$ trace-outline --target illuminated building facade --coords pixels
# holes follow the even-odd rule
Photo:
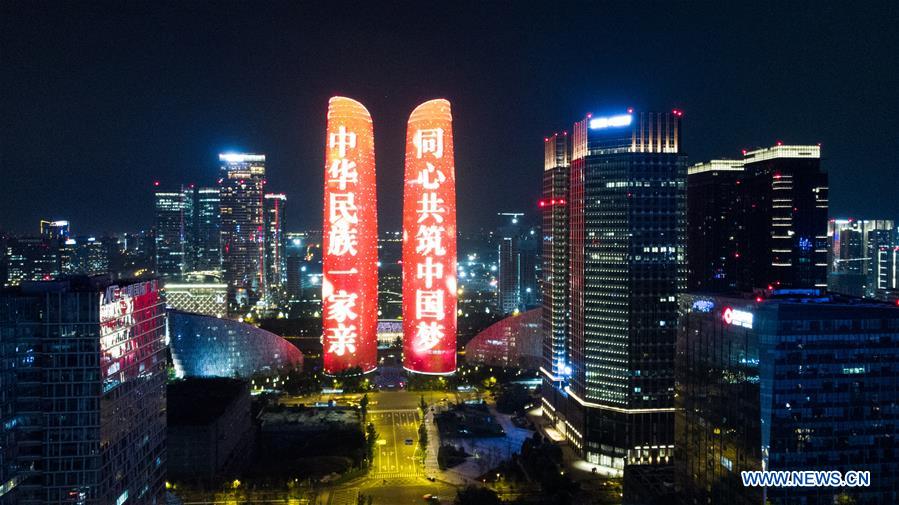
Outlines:
[[[303,355],[295,346],[280,336],[252,325],[234,320],[170,310],[168,314],[168,328],[173,362],[176,376],[181,377],[233,377],[250,378],[255,374],[275,374],[285,369],[302,368]]]
[[[607,117],[588,117],[574,125],[571,137],[570,188],[567,200],[569,236],[569,358],[570,376],[561,381],[550,373],[547,379],[563,386],[560,395],[568,400],[566,408],[553,410],[551,404],[543,411],[590,463],[622,472],[626,465],[668,463],[673,447],[673,424],[674,352],[677,316],[677,295],[685,290],[686,276],[685,239],[686,161],[680,145],[681,112],[655,113],[630,112]]]
[[[219,154],[221,173],[219,181],[220,200],[222,262],[225,282],[229,285],[229,312],[243,312],[259,300],[264,284],[263,260],[264,250],[264,237],[263,200],[265,181],[265,154]]]
[[[3,424],[0,466],[0,500],[1,504],[32,505],[51,503],[91,504],[164,504],[165,452],[165,369],[164,316],[156,280],[116,285],[100,278],[77,277],[61,281],[27,283],[0,293],[0,374],[4,380],[0,417]]]
[[[413,110],[408,121],[406,143],[403,224],[403,283],[404,367],[409,371],[426,374],[452,374],[456,368],[456,340],[457,292],[455,175],[451,109],[448,100],[438,99],[423,103]]]
[[[899,398],[899,306],[821,295],[819,290],[790,290],[768,292],[761,302],[749,293],[746,297],[691,294],[681,296],[677,347],[675,437],[675,485],[682,503],[757,505],[767,503],[800,504],[848,503],[867,504],[896,503],[899,495],[899,414],[895,407]],[[744,487],[739,472],[764,469],[778,471],[870,471],[869,487]],[[836,499],[845,492],[847,500]]]
[[[56,278],[60,273],[59,245],[57,240],[50,240],[39,237],[20,237],[10,239],[7,243],[5,252],[6,286],[15,286],[24,281],[50,280]]]
[[[745,231],[742,186],[743,160],[712,160],[689,167],[687,179],[687,198],[688,289],[719,292],[738,289],[741,279],[745,277]]]
[[[167,281],[164,285],[164,291],[166,306],[183,312],[201,314],[216,317],[226,317],[228,313],[227,308],[227,284],[218,282],[214,279],[199,279],[195,281],[189,278],[183,281],[175,282]]]
[[[279,193],[265,193],[264,198],[264,224],[265,230],[264,245],[265,298],[270,302],[275,302],[277,296],[281,295],[286,282],[286,268],[284,222],[285,215],[286,195]]]
[[[377,322],[378,300],[377,211],[373,127],[371,117],[363,105],[356,101],[345,97],[332,97],[329,101],[327,123],[324,203],[322,279],[322,306],[324,365],[325,372],[331,374],[357,368],[363,372],[373,371],[377,364]]]
[[[878,280],[881,261],[880,248],[891,247],[896,243],[896,230],[894,222],[889,220],[830,219],[827,230],[828,242],[828,291],[854,296],[875,298],[878,290]]]
[[[570,145],[567,132],[553,134],[544,140],[544,163],[542,197],[538,204],[542,214],[542,299],[543,361],[542,366],[544,385],[542,389],[544,404],[548,413],[563,409],[568,399],[562,396],[565,377],[570,374],[569,313],[570,309],[569,272],[569,223],[568,204],[570,188]]]
[[[70,223],[66,220],[56,220],[52,221],[48,220],[40,220],[40,237],[50,240],[64,240],[69,238],[70,234]]]
[[[820,145],[777,145],[746,153],[743,160],[746,219],[746,265],[748,277],[741,287],[741,291],[768,287],[795,288],[827,288],[827,272],[828,176],[820,166]]]
[[[212,187],[199,187],[196,192],[195,219],[195,237],[193,270],[200,271],[216,271],[222,269],[221,243],[220,189]]]
[[[62,274],[67,275],[83,274],[88,275],[98,275],[110,271],[109,256],[109,244],[104,243],[104,240],[99,240],[94,237],[78,237],[64,240],[60,248],[60,267]],[[112,241],[108,237],[105,241]]]
[[[518,367],[525,369],[534,369],[540,366],[542,361],[543,334],[542,323],[542,308],[537,308],[507,317],[493,324],[475,336],[465,347],[465,361],[470,364],[484,364],[489,366]]]
[[[190,187],[182,187],[177,191],[161,191],[156,185],[155,198],[155,221],[154,225],[155,235],[156,270],[157,274],[165,278],[178,277],[191,269],[194,222],[194,189]]]

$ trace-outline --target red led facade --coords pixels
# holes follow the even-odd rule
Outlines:
[[[328,104],[324,198],[322,304],[324,368],[326,373],[334,374],[356,367],[367,373],[376,367],[377,359],[377,224],[375,167],[373,127],[370,115],[363,105],[349,98],[333,97]]]
[[[439,99],[422,103],[410,114],[407,129],[405,167],[403,229],[403,307],[404,367],[410,371],[426,374],[452,374],[456,368],[456,317],[457,297],[456,266],[456,218],[454,162],[451,109],[448,100]]]

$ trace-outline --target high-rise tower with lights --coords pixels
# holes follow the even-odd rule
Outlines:
[[[681,147],[681,112],[629,112],[601,117],[589,116],[573,125],[567,195],[544,191],[543,208],[560,206],[558,221],[567,213],[569,314],[567,343],[560,333],[544,336],[550,339],[549,355],[555,362],[544,373],[554,388],[546,393],[548,402],[562,403],[544,409],[561,433],[592,463],[622,472],[626,465],[664,463],[671,457],[673,446],[674,347],[676,338],[677,295],[685,289],[686,160]],[[553,278],[545,281],[544,292],[552,293],[561,273],[552,272]],[[554,157],[550,169],[564,167],[564,158]],[[547,150],[565,151],[557,144],[548,144]],[[569,361],[563,359],[566,343]]]
[[[222,261],[225,281],[228,285],[229,310],[242,312],[259,300],[264,284],[264,229],[263,200],[265,181],[265,155],[257,154],[219,154],[221,165],[221,175],[219,180],[220,196]]]

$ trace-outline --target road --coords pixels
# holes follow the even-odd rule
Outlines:
[[[420,462],[421,456],[418,441],[418,430],[421,420],[418,409],[373,410],[369,411],[367,420],[375,425],[379,438],[375,448],[372,468],[368,476],[373,479],[389,479],[403,477],[417,477],[423,475]]]

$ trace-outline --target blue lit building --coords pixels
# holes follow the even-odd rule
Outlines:
[[[168,328],[171,351],[177,377],[231,377],[250,378],[253,374],[279,371],[285,368],[297,368],[302,366],[303,355],[295,346],[276,334],[238,321],[176,311],[168,311]]]
[[[677,350],[675,436],[675,474],[678,493],[686,504],[726,503],[732,505],[755,504],[833,504],[837,494],[848,494],[856,505],[899,503],[899,308],[892,305],[819,295],[817,290],[776,290],[769,298],[681,295]],[[753,470],[820,471],[870,471],[870,487],[836,487],[744,488],[739,472]]]

